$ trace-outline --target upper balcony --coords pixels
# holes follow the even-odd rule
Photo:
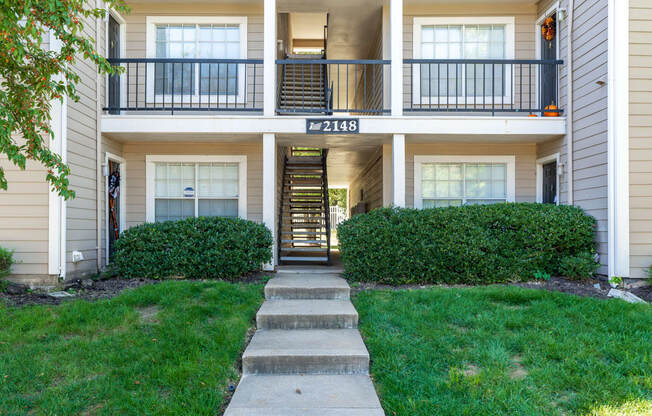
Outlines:
[[[123,74],[109,77],[105,110],[108,115],[127,115],[254,116],[263,114],[289,118],[308,115],[373,117],[396,116],[396,103],[392,96],[401,96],[400,111],[402,117],[436,118],[493,116],[497,117],[563,117],[559,94],[560,74],[563,63],[559,58],[557,39],[545,40],[541,32],[541,7],[529,1],[492,4],[462,1],[447,3],[404,0],[402,18],[402,38],[400,54],[392,54],[391,9],[380,0],[336,0],[329,2],[277,0],[276,7],[274,57],[265,59],[266,39],[265,8],[272,0],[255,0],[246,4],[191,2],[182,4],[139,0],[130,4],[131,13],[123,18],[113,17],[109,20],[109,57],[112,64],[123,67]],[[402,83],[391,82],[393,77],[401,77]]]

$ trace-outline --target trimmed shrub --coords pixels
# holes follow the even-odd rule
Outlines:
[[[156,223],[148,223],[127,229],[116,242],[116,248],[112,258],[112,267],[116,273],[125,278],[163,278],[173,276],[180,276],[188,278],[210,278],[235,279],[253,271],[260,270],[262,264],[272,259],[272,235],[265,225],[237,218],[207,217],[200,217],[181,220]]]
[[[585,252],[568,256],[562,258],[560,262],[560,273],[565,276],[572,279],[584,279],[592,277],[597,271],[600,265],[596,262],[592,253],[590,252]]]
[[[559,275],[561,258],[592,252],[594,245],[595,219],[576,207],[523,203],[492,204],[418,210],[414,209],[380,208],[367,214],[357,215],[338,226],[338,238],[343,262],[348,278],[359,281],[375,281],[390,284],[433,283],[489,283],[531,279],[536,272]]]

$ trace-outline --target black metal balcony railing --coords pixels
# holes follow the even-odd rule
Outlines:
[[[547,108],[558,107],[558,68],[564,62],[560,60],[462,60],[404,59],[405,76],[409,79],[404,94],[404,111],[409,112],[457,112],[480,113],[527,113],[535,115],[543,115]],[[553,112],[560,113],[560,109]]]
[[[383,79],[389,72],[390,60],[341,60],[319,59],[286,59],[276,61],[278,78],[277,93],[277,113],[284,114],[319,113],[329,115],[335,113],[368,114],[381,114],[390,112],[389,108],[385,108],[384,101]]]
[[[104,110],[114,114],[123,111],[176,112],[174,111],[199,112],[205,111],[220,112],[226,111],[237,112],[263,112],[263,60],[249,59],[192,59],[127,58],[123,59],[108,59],[112,65],[124,67],[124,73],[109,77],[109,87],[107,105]]]

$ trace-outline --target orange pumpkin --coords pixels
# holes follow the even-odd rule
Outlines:
[[[551,104],[551,105],[545,107],[544,117],[559,117],[560,114],[559,111],[555,111],[559,109],[558,108],[555,104]]]
[[[529,114],[528,117],[539,117],[535,114]]]

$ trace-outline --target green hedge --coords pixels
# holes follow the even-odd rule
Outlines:
[[[576,207],[523,203],[506,203],[420,210],[392,208],[377,209],[367,214],[357,215],[338,226],[338,237],[342,258],[348,278],[359,281],[374,281],[391,284],[432,283],[487,283],[517,280],[530,280],[537,271],[559,276],[562,259],[592,253],[594,248],[595,219]]]
[[[265,225],[237,218],[207,217],[201,217],[155,223],[148,223],[127,229],[116,242],[116,249],[112,257],[112,270],[123,277],[163,278],[173,276],[181,276],[189,278],[212,278],[235,279],[247,273],[259,270],[263,263],[271,261],[272,255],[272,235]]]

